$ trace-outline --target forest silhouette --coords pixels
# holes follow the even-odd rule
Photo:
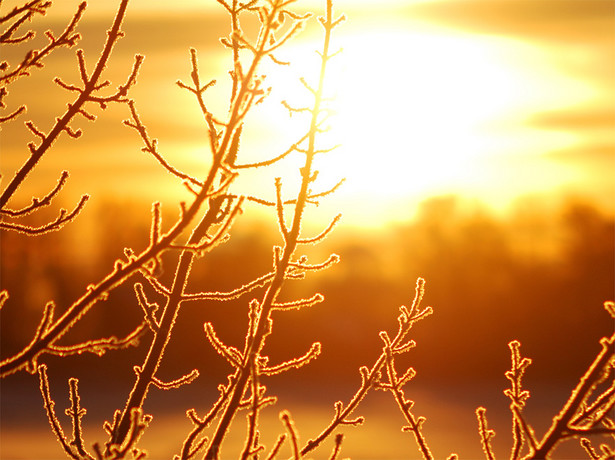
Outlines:
[[[467,208],[460,197],[442,197],[424,201],[416,218],[392,228],[365,232],[349,228],[332,237],[322,246],[335,248],[344,262],[328,273],[290,286],[289,297],[313,291],[316,285],[326,297],[328,306],[298,312],[296,316],[276,318],[283,326],[268,346],[283,357],[293,355],[309,342],[314,330],[318,331],[327,354],[312,364],[306,377],[298,370],[297,379],[327,376],[334,380],[354,372],[377,347],[379,338],[372,331],[391,327],[393,316],[382,313],[407,299],[408,280],[420,275],[430,281],[425,301],[438,307],[436,318],[416,329],[415,336],[420,346],[413,351],[412,362],[420,371],[422,381],[441,385],[450,379],[502,381],[501,367],[506,365],[506,349],[500,345],[517,337],[540,365],[532,369],[532,378],[554,383],[577,378],[600,337],[612,330],[613,324],[602,312],[601,299],[613,297],[615,273],[614,219],[587,203],[572,199],[545,214],[539,201],[520,200],[517,211],[500,218],[481,207]],[[74,240],[89,222],[75,223],[75,228],[27,240],[9,232],[1,238],[2,286],[9,286],[16,306],[7,305],[3,311],[2,348],[7,354],[21,347],[40,316],[41,298],[55,297],[59,306],[66,305],[97,275],[102,274],[120,255],[118,247],[139,247],[148,231],[148,217],[135,202],[109,201],[84,218],[112,223],[97,238],[76,250]],[[263,271],[272,242],[267,222],[258,220],[238,224],[234,245],[224,246],[195,267],[191,283],[201,288],[232,289],[237,279],[247,282]],[[187,307],[181,314],[179,339],[174,341],[165,362],[172,368],[185,369],[197,358],[211,374],[213,351],[204,349],[199,357],[185,352],[202,346],[201,323],[212,320],[230,340],[240,340],[241,331],[235,324],[243,306],[240,300],[225,303],[224,308],[215,308],[204,301]],[[127,308],[135,295],[130,285],[113,291],[108,307],[95,310],[64,339],[69,343],[87,337],[125,334],[139,322],[139,310]],[[133,358],[130,353],[117,353],[111,359],[129,364]],[[58,361],[57,366],[71,368],[70,359]],[[121,212],[124,216],[121,221],[108,218]],[[36,280],[37,289],[33,291],[29,280]],[[222,374],[226,364],[218,362]],[[161,280],[172,276],[167,270]]]

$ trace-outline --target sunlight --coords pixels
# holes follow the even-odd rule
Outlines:
[[[485,156],[504,155],[512,148],[523,154],[548,146],[565,145],[572,140],[567,136],[544,133],[525,133],[525,137],[510,144],[512,131],[522,123],[520,111],[540,102],[520,97],[533,91],[521,73],[510,68],[498,57],[494,46],[465,37],[416,34],[399,31],[367,37],[354,37],[344,54],[344,72],[340,73],[339,112],[333,124],[334,134],[344,146],[346,165],[359,180],[354,182],[355,192],[365,191],[382,195],[399,194],[420,194],[446,191],[452,188],[468,186],[482,180],[483,171],[478,167]]]
[[[596,95],[586,85],[558,74],[542,61],[542,53],[525,47],[521,43],[492,38],[487,41],[471,35],[447,35],[433,31],[412,32],[408,28],[377,30],[347,35],[339,40],[344,51],[332,61],[329,85],[333,99],[333,113],[329,120],[328,145],[341,144],[340,148],[322,158],[320,179],[326,184],[334,184],[341,174],[347,177],[347,183],[340,192],[345,202],[374,202],[390,204],[411,199],[417,201],[436,194],[461,193],[477,196],[496,207],[502,207],[525,189],[536,191],[551,190],[569,178],[564,170],[555,168],[542,158],[544,153],[571,146],[576,140],[572,134],[533,128],[524,124],[531,114],[543,110],[578,104]],[[287,78],[268,82],[274,87],[273,100],[287,98],[299,105],[308,101],[301,85]],[[314,58],[312,48],[303,44],[291,50],[300,66],[293,68],[297,75],[305,75]],[[385,219],[387,211],[379,204],[379,211]],[[277,117],[272,110],[266,117]]]

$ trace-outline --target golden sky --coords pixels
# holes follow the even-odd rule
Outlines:
[[[349,18],[336,32],[335,43],[344,50],[331,68],[330,83],[334,111],[328,142],[344,144],[322,164],[321,176],[323,189],[345,175],[349,180],[334,200],[350,222],[365,222],[366,212],[371,223],[409,218],[418,202],[434,195],[457,194],[482,201],[496,210],[505,210],[518,197],[528,195],[559,197],[571,195],[585,197],[613,212],[615,205],[615,2],[611,0],[469,0],[375,1],[339,0],[335,7]],[[159,138],[168,159],[182,168],[202,172],[206,166],[201,118],[194,101],[175,86],[176,79],[189,80],[189,46],[198,48],[204,78],[220,79],[210,96],[211,107],[223,114],[228,85],[223,81],[229,67],[217,38],[229,32],[225,16],[215,1],[178,1],[171,3],[134,0],[125,23],[126,36],[117,48],[108,70],[108,79],[122,81],[136,52],[147,55],[138,84],[132,94],[153,136]],[[125,196],[135,193],[148,197],[148,183],[163,174],[140,150],[138,137],[120,124],[128,112],[113,108],[94,124],[83,124],[88,131],[80,142],[61,142],[42,163],[32,186],[46,190],[60,169],[72,169],[74,192],[99,190]],[[270,101],[254,119],[244,144],[247,158],[268,158],[292,141],[292,129],[278,100],[302,100],[296,77],[312,73],[319,30],[314,23],[281,56],[295,61],[294,67],[276,75],[271,68],[270,82],[274,89]],[[48,83],[57,72],[68,80],[77,76],[73,51],[62,51],[51,57],[46,68],[11,90],[9,105],[23,99],[30,103],[27,116],[6,126],[2,134],[2,174],[9,177],[26,156],[23,139],[29,136],[22,123],[31,118],[46,129],[67,103],[66,94]],[[110,1],[92,1],[80,28],[90,67],[114,13]],[[292,159],[289,166],[246,178],[237,187],[271,197],[273,175],[294,173]],[[58,19],[79,2],[65,1],[42,22],[41,28],[61,29]],[[317,11],[321,2],[310,0],[297,5]]]

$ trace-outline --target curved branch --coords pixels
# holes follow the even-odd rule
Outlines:
[[[28,175],[62,132],[70,133],[69,124],[73,117],[80,112],[81,108],[89,99],[97,87],[99,79],[108,62],[114,45],[121,36],[120,28],[126,12],[128,0],[121,0],[117,13],[112,26],[107,35],[107,39],[91,77],[73,104],[69,104],[69,108],[62,117],[58,118],[52,129],[38,147],[30,146],[31,154],[14,176],[0,196],[0,209],[4,208],[7,203]],[[84,1],[80,6],[72,21],[58,40],[62,39],[68,42],[78,39],[78,34],[70,36],[82,15],[86,5]],[[39,59],[43,52],[37,54]]]
[[[11,230],[30,235],[41,235],[49,232],[58,230],[68,223],[75,219],[82,210],[89,198],[89,195],[83,195],[75,208],[69,213],[65,209],[61,209],[57,218],[53,221],[47,224],[37,227],[14,223],[0,221],[0,229]],[[47,204],[40,204],[29,210],[29,212],[39,207],[44,206]]]
[[[26,215],[41,207],[48,206],[54,198],[64,186],[69,176],[68,170],[62,172],[57,184],[48,194],[41,199],[36,198],[32,198],[32,203],[28,206],[19,210],[1,209],[0,214],[5,214],[14,217]]]

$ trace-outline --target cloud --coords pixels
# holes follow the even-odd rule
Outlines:
[[[597,108],[578,109],[566,111],[562,111],[542,112],[534,115],[526,121],[528,124],[534,127],[551,130],[566,131],[587,131],[599,129],[615,129],[615,108],[611,107],[595,107]]]
[[[591,143],[573,148],[555,151],[546,155],[550,160],[567,164],[576,168],[580,168],[593,171],[595,173],[594,178],[597,180],[604,179],[611,183],[613,178],[613,171],[615,171],[615,143],[604,142],[606,143]]]
[[[615,168],[615,140],[612,135],[615,125],[615,108],[606,106],[591,107],[538,113],[529,118],[526,123],[532,127],[547,130],[574,133],[580,136],[580,144],[573,147],[554,151],[547,153],[546,157],[553,161],[587,171],[591,171],[596,179],[612,181]]]
[[[615,6],[612,0],[439,0],[407,6],[406,11],[410,16],[477,33],[497,35],[513,36],[526,40],[536,40],[565,43],[608,44],[612,46],[615,27]]]

